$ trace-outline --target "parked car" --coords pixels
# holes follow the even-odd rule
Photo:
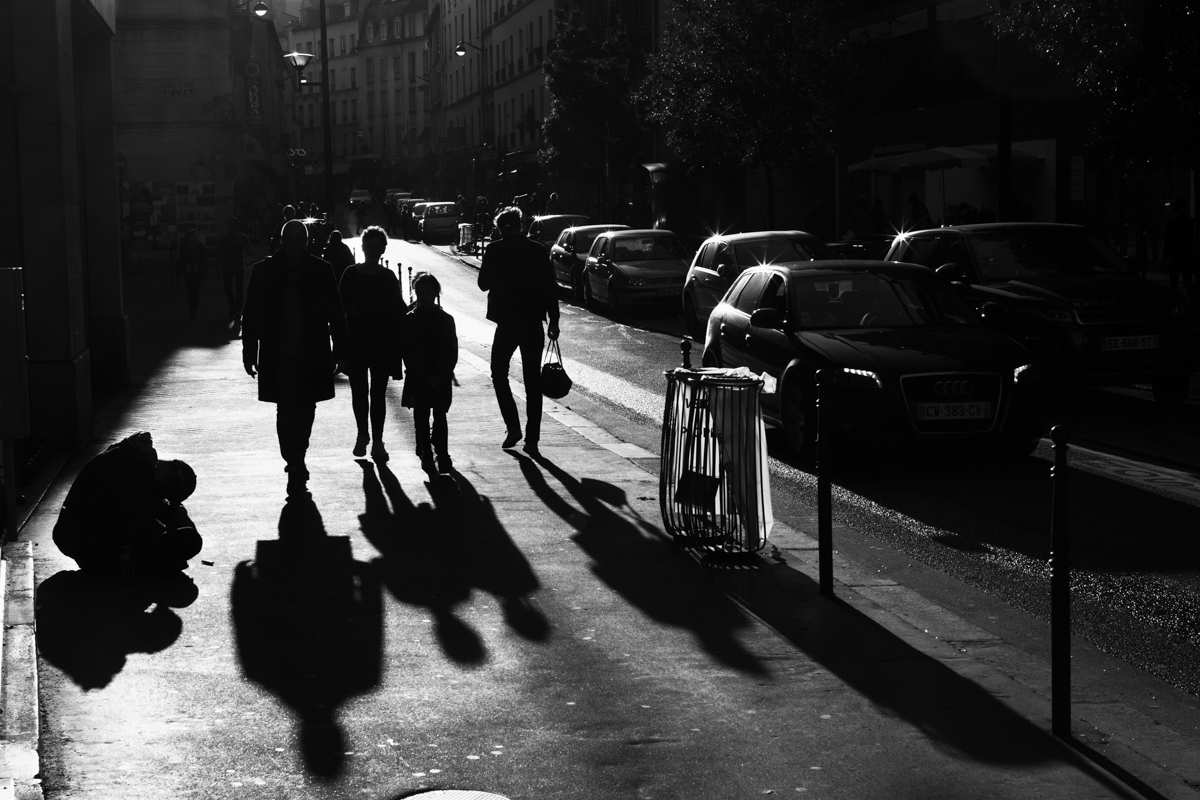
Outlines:
[[[764,420],[783,429],[788,449],[803,460],[813,457],[817,369],[833,372],[835,388],[829,397],[834,438],[863,440],[873,447],[898,446],[923,449],[958,446],[1016,455],[1031,453],[1046,429],[1042,376],[1027,349],[984,324],[969,303],[930,270],[916,265],[867,261],[834,261],[754,267],[742,273],[709,318],[703,358],[705,366],[742,367],[774,377],[777,391],[761,395]]]
[[[356,189],[351,192],[349,200],[349,205],[351,209],[369,209],[374,207],[375,201],[373,196],[369,190],[363,189]]]
[[[828,247],[812,234],[796,230],[763,231],[713,236],[704,241],[694,255],[686,277],[682,297],[684,318],[689,334],[697,341],[703,337],[707,320],[713,308],[720,302],[734,279],[747,267],[775,264],[783,264],[835,258]]]
[[[577,214],[553,214],[533,217],[526,232],[527,237],[539,242],[548,249],[554,244],[563,230],[570,227],[585,225],[589,220],[588,216]]]
[[[834,258],[854,260],[881,260],[885,258],[895,237],[895,234],[862,234],[855,238],[827,243],[827,247],[832,253]]]
[[[955,283],[993,326],[1027,346],[1037,361],[1053,366],[1053,376],[1062,384],[1099,385],[1150,383],[1156,400],[1167,405],[1185,402],[1190,377],[1200,363],[1200,328],[1195,310],[1181,292],[1141,277],[1135,268],[1083,226],[1041,223],[996,223],[945,227],[897,236],[887,259],[924,264]]]
[[[668,230],[650,229],[622,229],[598,234],[590,249],[583,269],[585,305],[593,309],[601,302],[607,304],[614,315],[624,313],[636,304],[677,303],[681,292],[688,263],[685,247],[677,235]]]
[[[457,241],[459,217],[458,205],[454,202],[434,202],[425,204],[420,219],[420,226],[421,240],[426,244],[432,244],[436,241],[447,241],[452,242]]]
[[[583,270],[587,255],[596,237],[601,233],[608,231],[629,229],[626,225],[609,224],[607,225],[586,225],[567,228],[561,232],[550,248],[550,254],[557,284],[571,291],[574,301],[582,306],[584,302],[584,293]]]

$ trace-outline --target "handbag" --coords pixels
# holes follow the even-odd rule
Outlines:
[[[560,348],[557,339],[548,342],[541,368],[541,390],[543,395],[552,399],[561,399],[568,394],[573,384],[572,380],[567,374],[563,365]]]

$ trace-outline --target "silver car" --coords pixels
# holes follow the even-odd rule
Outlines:
[[[601,302],[607,305],[613,314],[623,314],[635,305],[678,303],[688,266],[689,252],[683,241],[673,231],[654,229],[606,231],[597,236],[588,254],[584,267],[584,301],[589,308],[594,308]]]

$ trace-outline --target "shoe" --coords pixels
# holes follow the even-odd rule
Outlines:
[[[437,473],[442,474],[447,474],[452,470],[453,464],[452,458],[447,454],[439,454],[436,458]]]
[[[376,462],[385,463],[389,460],[389,455],[382,442],[377,441],[371,449],[371,456]]]
[[[287,500],[302,500],[311,498],[311,494],[307,488],[307,478],[299,476],[289,476],[287,487]]]
[[[537,442],[528,442],[521,448],[525,453],[533,457],[537,457],[541,455]]]
[[[523,435],[518,431],[509,431],[501,446],[505,449],[512,448],[519,442]]]
[[[438,470],[434,460],[430,455],[427,454],[422,456],[420,461],[422,470],[429,474],[436,474]]]
[[[365,456],[367,451],[367,445],[369,442],[369,437],[364,434],[359,434],[351,454],[360,458]]]

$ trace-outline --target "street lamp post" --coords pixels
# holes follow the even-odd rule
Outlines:
[[[319,0],[319,7],[321,40],[320,45],[322,75],[321,82],[323,121],[325,189],[325,205],[329,219],[336,224],[335,207],[335,196],[333,186],[333,148],[331,126],[331,113],[329,93],[328,52],[325,0]],[[286,55],[285,59],[297,70],[298,86],[304,85],[303,70],[313,57],[312,54],[294,52]],[[256,5],[255,14],[259,13]]]

